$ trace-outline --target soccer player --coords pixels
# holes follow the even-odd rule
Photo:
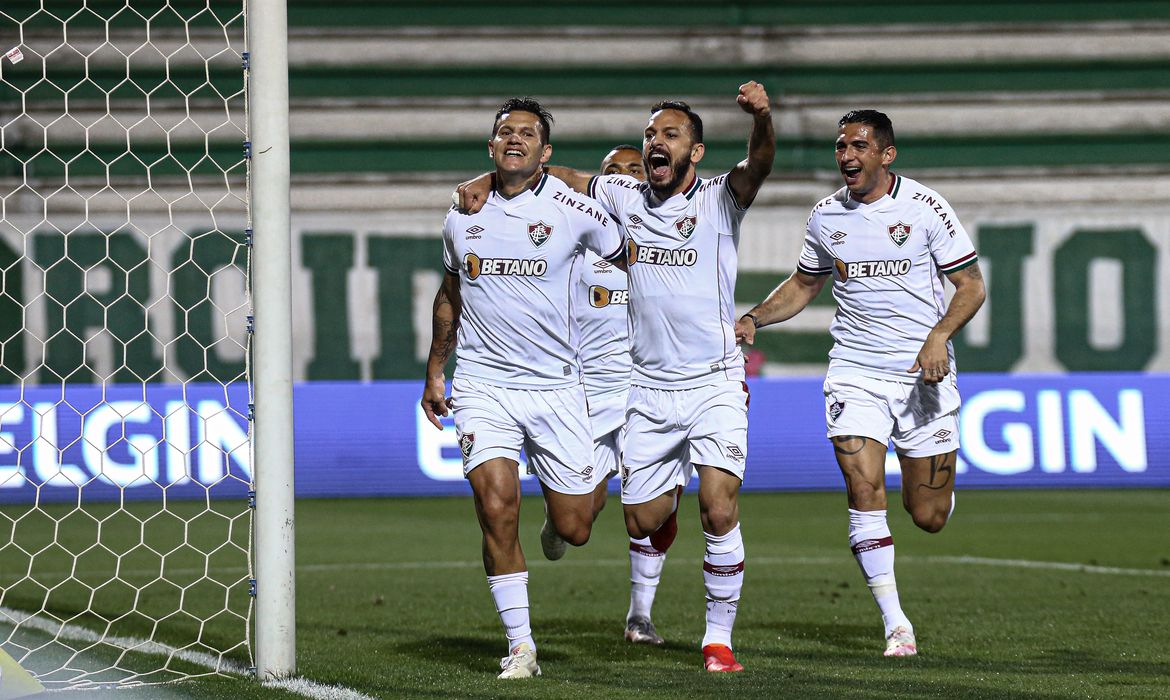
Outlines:
[[[562,539],[579,546],[588,540],[593,517],[593,492],[600,475],[594,466],[586,400],[579,372],[577,326],[573,319],[570,292],[585,247],[622,265],[622,242],[616,226],[593,200],[579,196],[541,169],[553,153],[549,140],[552,117],[535,99],[517,98],[506,101],[497,113],[487,151],[495,162],[494,187],[481,212],[471,216],[449,210],[443,229],[445,275],[434,302],[433,331],[421,407],[434,425],[452,408],[465,467],[483,536],[483,559],[490,589],[508,638],[509,654],[502,660],[500,678],[522,678],[540,674],[529,618],[526,562],[517,536],[520,501],[519,452],[523,448],[544,492],[548,523]],[[445,399],[444,365],[455,349],[457,358],[450,399]]]
[[[636,146],[629,144],[621,144],[616,146],[606,155],[601,164],[601,175],[628,175],[642,182],[646,181],[646,173],[642,158],[641,150]]]
[[[624,227],[630,290],[630,336],[633,365],[622,470],[622,499],[629,536],[640,539],[656,533],[676,508],[676,487],[692,468],[699,474],[699,506],[706,544],[703,570],[707,601],[706,630],[701,647],[707,671],[742,671],[732,651],[731,636],[743,582],[744,550],[739,524],[738,497],[746,463],[748,398],[742,353],[736,343],[733,302],[740,223],[772,166],[776,146],[768,96],[763,86],[753,81],[740,86],[736,101],[752,118],[747,157],[727,173],[710,179],[698,178],[696,168],[704,154],[702,119],[683,101],[656,103],[645,129],[642,153],[648,176],[646,184],[622,175],[596,176],[563,168],[549,168],[578,192],[588,192]],[[486,187],[483,177],[459,185],[460,205],[473,209],[482,201]]]
[[[894,574],[894,545],[887,523],[887,500],[884,481],[886,448],[892,437],[902,472],[902,502],[917,526],[930,533],[941,531],[952,513],[960,402],[951,337],[971,319],[985,299],[985,287],[971,240],[944,198],[929,188],[889,170],[897,155],[891,120],[880,111],[850,111],[840,119],[835,156],[846,186],[813,207],[796,271],[735,324],[737,337],[751,345],[757,328],[787,320],[803,310],[832,276],[837,311],[829,331],[834,339],[824,390],[827,427],[849,496],[849,544],[882,615],[886,640],[885,656],[910,656],[918,653],[914,629],[900,605]],[[943,278],[956,288],[949,305],[944,300]]]
[[[594,441],[594,466],[607,477],[599,483],[594,495],[594,511],[599,514],[606,501],[608,479],[619,472],[631,367],[627,311],[628,297],[626,272],[587,251],[581,277],[576,314],[581,333],[580,357]],[[668,549],[678,529],[675,510],[655,537],[629,538],[631,593],[624,638],[634,643],[661,645],[665,642],[651,621],[651,610]],[[635,146],[622,144],[611,150],[601,162],[601,173],[628,175],[644,183],[645,175],[641,151]],[[680,495],[685,482],[677,488]]]

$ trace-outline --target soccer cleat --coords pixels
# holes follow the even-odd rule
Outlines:
[[[913,656],[917,654],[916,639],[912,630],[904,626],[897,626],[887,637],[887,645],[883,656],[892,657]]]
[[[708,644],[702,648],[705,669],[709,672],[740,672],[745,669],[735,658],[731,649],[723,644]]]
[[[540,533],[540,540],[543,553],[546,558],[551,561],[556,561],[563,557],[567,549],[567,542],[557,534],[555,527],[548,518],[546,513],[546,519]]]
[[[506,679],[527,678],[541,675],[541,670],[537,663],[537,653],[528,643],[522,643],[512,650],[510,655],[501,659],[500,664],[502,670],[497,678]]]
[[[627,620],[627,626],[624,635],[625,639],[636,644],[646,644],[659,646],[664,644],[664,639],[658,634],[654,625],[648,617],[636,616]]]

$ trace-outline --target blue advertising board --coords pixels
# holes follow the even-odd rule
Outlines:
[[[249,488],[252,462],[248,440],[248,398],[246,386],[216,386],[72,387],[0,389],[0,502],[77,501],[84,485],[84,500],[170,498],[245,497]],[[1170,487],[1170,375],[1117,374],[1019,375],[967,374],[959,381],[965,403],[960,417],[959,488],[1050,487]],[[452,421],[442,432],[427,422],[418,405],[419,382],[316,382],[297,385],[294,393],[297,496],[329,497],[469,494]],[[823,396],[819,379],[753,379],[751,386],[749,446],[745,491],[841,489],[841,478],[825,435]],[[889,455],[889,484],[898,485],[897,462]],[[525,477],[522,488],[530,494],[540,490],[533,477]]]

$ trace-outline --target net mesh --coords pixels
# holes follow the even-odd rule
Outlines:
[[[147,683],[244,669],[249,663],[251,509],[249,347],[251,337],[245,98],[245,8],[240,0],[4,0],[0,10],[0,174],[0,645],[48,687]]]

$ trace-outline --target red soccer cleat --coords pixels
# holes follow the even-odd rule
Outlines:
[[[723,644],[708,644],[702,648],[705,669],[710,672],[740,672],[745,669],[735,658],[731,649]]]

